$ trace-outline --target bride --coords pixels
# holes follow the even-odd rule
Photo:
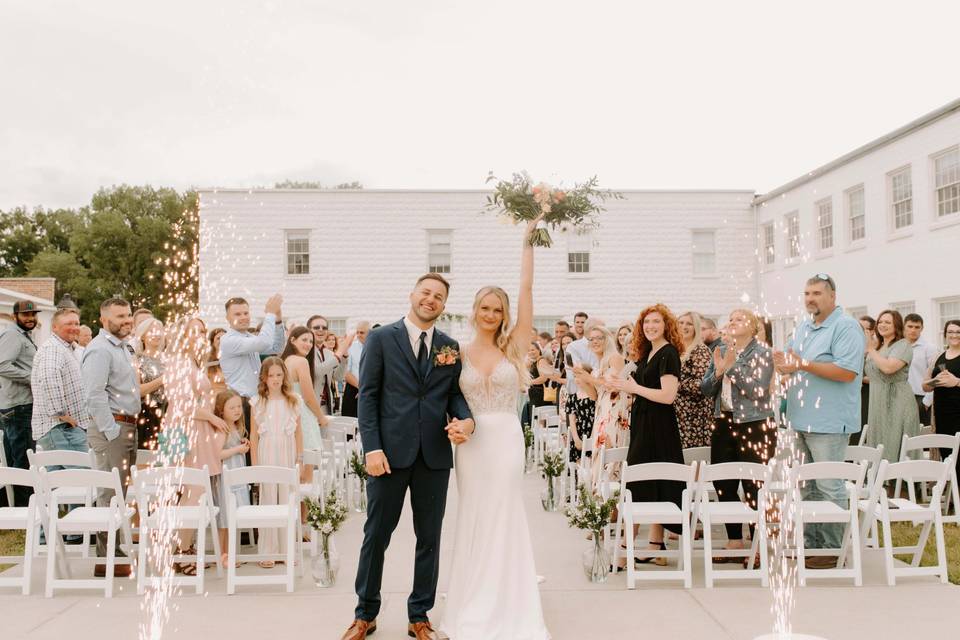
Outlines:
[[[477,426],[468,441],[456,428],[450,430],[450,438],[456,446],[455,469],[459,498],[451,576],[441,630],[453,640],[548,640],[550,636],[544,624],[529,530],[523,503],[524,439],[517,412],[517,394],[530,383],[523,357],[529,348],[533,326],[532,294],[534,255],[527,239],[536,227],[537,220],[529,222],[523,241],[517,324],[511,328],[508,296],[500,287],[485,287],[476,294],[471,320],[477,332],[473,341],[463,349],[460,386]]]

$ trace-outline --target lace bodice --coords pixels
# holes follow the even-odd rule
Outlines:
[[[472,365],[467,357],[464,357],[460,381],[461,390],[473,415],[496,412],[505,412],[516,413],[519,388],[519,377],[516,368],[504,357],[500,361],[489,376],[485,376]]]

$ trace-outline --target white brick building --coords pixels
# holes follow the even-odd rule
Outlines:
[[[817,272],[829,273],[838,283],[840,303],[851,312],[876,314],[889,307],[918,312],[926,318],[927,338],[935,341],[945,319],[960,316],[960,279],[952,253],[960,247],[960,106],[960,99],[763,196],[749,191],[624,191],[625,200],[609,202],[599,229],[589,236],[555,237],[555,247],[536,252],[535,311],[539,327],[550,329],[555,319],[583,310],[614,325],[633,320],[644,305],[661,300],[678,312],[692,308],[716,318],[749,301],[774,319],[775,341],[780,345],[803,310],[801,296],[805,280]],[[251,300],[256,314],[271,292],[284,293],[286,317],[302,321],[311,313],[323,313],[340,333],[360,319],[389,323],[407,310],[407,295],[417,276],[431,269],[445,271],[453,284],[445,329],[462,338],[470,329],[455,317],[469,315],[474,292],[485,284],[501,284],[514,298],[518,285],[520,229],[499,224],[493,214],[482,214],[485,191],[396,191],[244,190],[201,190],[200,304],[205,319],[223,325],[223,300],[239,294]]]
[[[223,301],[237,294],[250,299],[256,313],[269,295],[278,290],[285,296],[285,316],[302,321],[312,313],[323,313],[340,331],[360,318],[383,323],[398,319],[408,310],[408,295],[417,277],[430,270],[446,271],[453,287],[446,311],[454,316],[469,316],[474,293],[487,283],[503,286],[515,298],[518,285],[521,229],[499,223],[493,214],[482,214],[486,191],[433,191],[201,190],[201,309],[205,319],[223,325]],[[753,192],[746,191],[626,191],[624,201],[610,201],[599,228],[590,236],[555,236],[553,248],[536,250],[535,311],[539,325],[551,331],[554,320],[583,310],[612,324],[633,320],[644,305],[661,300],[677,309],[695,308],[715,317],[724,313],[745,293],[756,298]],[[456,335],[466,335],[468,326],[455,320],[446,326]]]
[[[886,308],[919,313],[925,320],[925,336],[935,344],[941,344],[943,321],[960,317],[960,265],[956,257],[960,248],[960,99],[756,199],[755,204],[761,260],[760,281],[763,309],[776,319],[775,335],[779,342],[793,326],[793,318],[802,312],[802,292],[805,280],[818,271],[830,274],[838,283],[838,301],[853,315],[868,313],[875,317]]]

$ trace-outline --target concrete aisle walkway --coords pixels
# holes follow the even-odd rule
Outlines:
[[[702,555],[695,554],[695,588],[688,590],[669,582],[627,590],[623,573],[598,586],[588,583],[582,572],[580,555],[589,545],[582,532],[569,529],[562,514],[543,512],[538,502],[543,480],[532,474],[525,477],[524,490],[539,572],[547,578],[541,589],[546,620],[555,640],[589,640],[595,638],[718,639],[749,640],[772,629],[770,592],[755,585],[727,583],[710,591],[702,587]],[[236,596],[225,596],[225,582],[209,569],[206,596],[184,595],[173,598],[172,617],[163,637],[179,640],[224,638],[337,640],[351,620],[354,605],[353,582],[364,516],[352,515],[337,538],[343,561],[338,584],[332,589],[316,589],[309,577],[302,578],[294,594],[286,594],[281,587],[240,587]],[[954,611],[960,602],[960,589],[928,579],[905,580],[893,589],[885,586],[878,552],[866,554],[865,587],[855,588],[844,583],[820,581],[797,591],[793,630],[835,640],[861,638],[919,640],[943,635],[944,612]],[[5,640],[99,640],[136,637],[143,617],[133,581],[122,579],[112,601],[92,592],[60,592],[52,599],[43,598],[43,560],[35,570],[32,596],[13,595],[13,589],[0,590],[0,636]],[[375,640],[405,639],[405,604],[412,578],[414,538],[408,506],[388,552],[383,588],[384,603]],[[456,486],[451,486],[442,550],[441,595],[447,586],[456,509]],[[445,602],[441,596],[431,617],[438,622]],[[240,573],[260,572],[261,568],[244,566]]]

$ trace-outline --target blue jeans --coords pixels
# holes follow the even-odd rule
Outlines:
[[[0,428],[4,435],[3,442],[7,463],[11,467],[29,469],[27,450],[35,448],[35,444],[32,438],[32,404],[26,404],[0,410]],[[16,506],[27,506],[32,490],[28,487],[16,486],[14,490]],[[4,491],[2,501],[6,501]]]
[[[74,427],[67,423],[61,423],[56,425],[36,442],[38,450],[46,451],[61,450],[77,451],[86,453],[88,449],[87,435],[85,429]],[[52,465],[46,468],[49,472],[73,467],[66,466]]]
[[[850,433],[817,433],[797,432],[799,449],[805,462],[843,461]],[[805,483],[801,491],[803,500],[828,500],[845,509],[849,506],[843,480],[837,479],[823,479]],[[840,549],[845,524],[839,523],[806,525],[804,529],[804,543],[807,549]]]

